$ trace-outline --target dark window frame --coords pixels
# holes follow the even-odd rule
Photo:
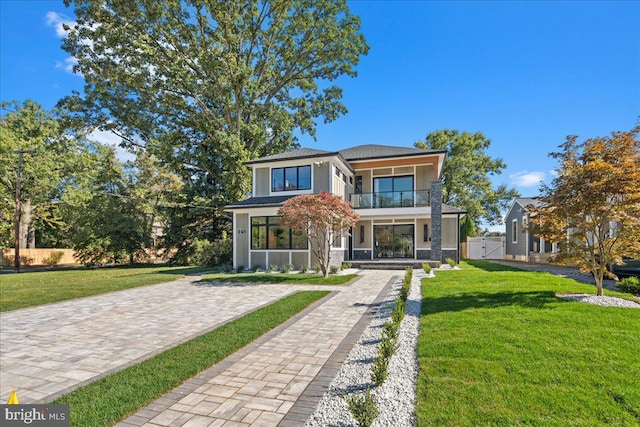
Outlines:
[[[308,250],[308,239],[305,238],[305,247],[293,247],[293,239],[294,235],[299,236],[300,234],[296,233],[290,228],[280,225],[281,218],[277,216],[255,216],[251,218],[251,229],[250,246],[251,250]],[[285,247],[270,247],[269,243],[270,229],[285,229],[288,233],[288,245]],[[254,247],[254,230],[262,229],[264,229],[265,243],[264,247]],[[255,220],[264,222],[260,222],[254,223]]]
[[[300,166],[291,166],[275,168],[271,168],[271,191],[275,192],[298,191],[311,190],[312,186],[312,176],[311,165],[302,165]],[[295,180],[296,184],[294,188],[286,188],[287,178],[287,170],[291,170],[295,168]],[[308,169],[308,177],[309,175],[308,187],[301,186],[300,177],[300,169]],[[282,172],[282,188],[280,189],[276,187],[274,179],[274,173]],[[290,180],[293,181],[293,177],[290,177]]]

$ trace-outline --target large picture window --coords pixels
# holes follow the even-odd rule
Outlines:
[[[276,168],[272,169],[272,192],[283,191],[311,190],[311,165],[307,165],[303,166],[280,168]]]
[[[294,232],[289,228],[280,225],[280,217],[274,216],[267,217],[252,217],[251,222],[251,249],[307,249],[307,239],[305,234],[300,232]]]

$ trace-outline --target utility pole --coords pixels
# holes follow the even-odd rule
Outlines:
[[[20,230],[21,208],[20,196],[21,186],[21,172],[23,161],[23,155],[26,153],[32,153],[32,150],[16,150],[12,152],[19,154],[19,159],[17,172],[17,176],[15,198],[15,249],[14,272],[20,273]]]

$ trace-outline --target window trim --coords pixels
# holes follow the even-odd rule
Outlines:
[[[518,222],[517,218],[512,220],[512,243],[518,243]]]

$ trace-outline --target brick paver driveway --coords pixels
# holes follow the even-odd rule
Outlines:
[[[15,389],[21,403],[44,401],[81,384],[150,356],[211,329],[238,316],[290,294],[297,289],[289,286],[253,286],[249,288],[236,286],[205,286],[194,283],[200,277],[187,277],[181,280],[8,312],[0,314],[0,401],[6,402],[11,391]]]

